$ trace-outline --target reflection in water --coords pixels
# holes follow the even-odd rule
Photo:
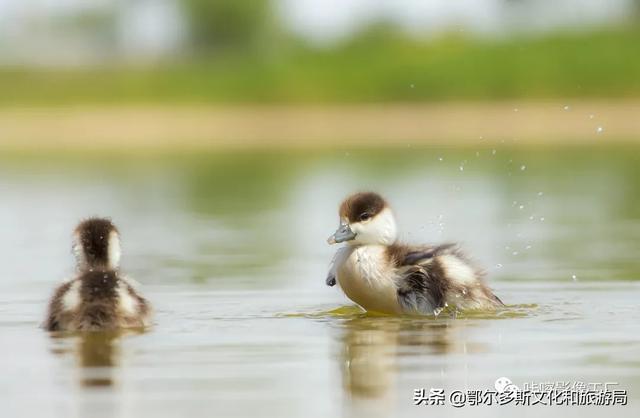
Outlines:
[[[121,353],[120,346],[121,336],[139,334],[143,331],[131,330],[73,333],[52,333],[50,337],[61,342],[62,346],[51,350],[56,354],[63,356],[71,354],[75,357],[79,372],[79,382],[82,387],[102,387],[114,385],[114,374],[117,369],[113,366],[118,366]]]
[[[469,324],[465,321],[446,318],[414,318],[376,317],[363,315],[343,322],[344,332],[341,338],[343,346],[341,363],[344,389],[349,400],[348,408],[350,416],[388,416],[394,409],[396,379],[399,374],[401,360],[412,357],[439,356],[455,353],[463,353],[484,351],[484,347],[480,345],[469,346],[465,343],[461,343],[457,335]],[[412,370],[417,371],[421,367],[412,362]]]
[[[113,366],[117,364],[120,352],[118,344],[119,335],[115,333],[88,333],[78,337],[77,354],[81,372],[80,382],[82,386],[109,386],[113,385]]]
[[[346,331],[343,337],[344,348],[343,377],[345,390],[353,397],[375,398],[384,395],[389,388],[393,384],[396,371],[397,355],[445,354],[453,349],[451,344],[450,335],[453,327],[457,327],[459,323],[454,321],[445,322],[429,319],[385,318],[364,316],[348,320],[344,325]]]

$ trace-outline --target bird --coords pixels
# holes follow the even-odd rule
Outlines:
[[[145,328],[151,324],[151,307],[149,302],[139,294],[137,283],[120,272],[120,260],[121,252],[119,231],[110,219],[94,217],[84,220],[78,224],[73,233],[73,250],[76,260],[76,273],[74,277],[65,281],[56,288],[48,306],[47,316],[43,325],[47,331],[91,331],[114,330],[126,328]]]
[[[457,244],[450,243],[437,245],[408,245],[398,241],[398,233],[394,213],[385,199],[375,192],[359,192],[347,197],[339,207],[340,224],[337,231],[327,239],[329,244],[346,243],[335,252],[325,284],[332,286],[338,284],[347,297],[367,311],[396,315],[437,315],[447,307],[457,310],[474,309],[486,310],[498,308],[505,305],[484,282],[484,272],[473,264]]]

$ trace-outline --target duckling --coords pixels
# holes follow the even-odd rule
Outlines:
[[[326,285],[333,286],[337,283],[348,297],[366,310],[389,314],[438,314],[446,305],[461,309],[492,309],[503,305],[502,301],[484,284],[484,273],[474,266],[455,244],[411,246],[397,242],[397,228],[393,212],[386,201],[377,193],[367,192],[353,194],[342,202],[339,210],[340,226],[328,240],[328,244],[347,243],[335,253],[326,281]]]
[[[147,300],[138,293],[136,283],[120,272],[119,265],[121,252],[119,231],[110,220],[101,218],[90,218],[80,223],[75,229],[73,249],[76,259],[77,272],[76,276],[57,287],[49,304],[47,317],[44,326],[48,331],[84,331],[111,330],[121,328],[138,328],[150,325],[151,307]]]

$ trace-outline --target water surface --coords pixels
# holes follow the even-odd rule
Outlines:
[[[0,162],[0,252],[4,255],[0,268],[0,411],[2,416],[77,417],[251,416],[282,417],[477,415],[548,414],[562,416],[614,414],[635,416],[640,395],[640,307],[640,148],[540,149],[478,147],[465,149],[341,150],[319,153],[274,152],[160,156],[4,155]],[[500,313],[424,318],[373,317],[360,313],[337,289],[324,286],[324,278],[334,249],[325,243],[337,224],[337,205],[346,194],[366,188],[385,194],[397,213],[402,239],[409,242],[459,241],[487,270],[490,284],[509,307]],[[79,219],[92,215],[111,216],[123,233],[123,268],[140,282],[156,310],[154,329],[137,334],[50,335],[38,328],[54,285],[73,272],[69,235]],[[614,408],[452,408],[412,405],[415,388],[488,389],[503,375],[515,383],[571,381],[617,383],[629,392],[629,406]]]

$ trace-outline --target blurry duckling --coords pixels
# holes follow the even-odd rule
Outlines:
[[[504,305],[484,283],[482,271],[473,266],[455,243],[433,246],[409,246],[397,242],[397,229],[393,212],[385,200],[376,193],[367,192],[354,194],[343,201],[339,209],[340,227],[328,240],[329,244],[345,242],[347,245],[339,249],[335,255],[326,282],[331,287],[337,282],[348,297],[366,310],[389,314],[438,314],[443,308],[450,306],[460,309],[493,309]]]
[[[147,300],[138,293],[136,283],[122,274],[119,269],[121,251],[119,232],[111,220],[102,218],[90,218],[80,223],[75,229],[73,250],[77,263],[77,272],[76,276],[57,287],[49,304],[47,317],[44,326],[48,331],[86,331],[109,330],[124,328],[138,328],[150,325],[151,308]]]

